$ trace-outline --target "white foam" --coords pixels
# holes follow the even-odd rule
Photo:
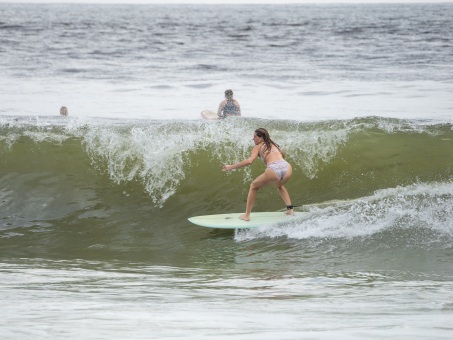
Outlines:
[[[241,231],[236,236],[236,241],[243,241],[261,237],[286,237],[296,239],[323,238],[343,238],[350,239],[358,237],[368,237],[394,228],[403,229],[426,228],[445,236],[453,237],[453,183],[422,183],[404,187],[400,187],[380,190],[371,196],[349,201],[337,202],[330,204],[313,205],[308,208],[308,212],[300,219],[288,225],[272,226]]]

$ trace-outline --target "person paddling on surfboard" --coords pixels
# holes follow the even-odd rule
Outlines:
[[[226,99],[221,102],[219,106],[217,114],[219,118],[225,118],[229,116],[241,116],[241,111],[240,106],[237,100],[233,99],[233,90],[229,89],[225,91],[225,97]]]
[[[285,154],[281,149],[279,145],[272,140],[267,130],[263,128],[258,128],[254,133],[253,140],[255,144],[250,157],[238,163],[231,165],[224,164],[222,171],[230,171],[242,167],[251,165],[258,156],[267,165],[264,173],[259,176],[251,183],[247,199],[245,214],[241,215],[239,218],[246,221],[250,221],[250,215],[259,189],[267,185],[274,184],[287,207],[285,214],[294,215],[294,207],[291,203],[290,197],[284,185],[290,178],[292,174],[292,167],[284,158]]]

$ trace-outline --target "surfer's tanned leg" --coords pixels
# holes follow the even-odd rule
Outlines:
[[[291,175],[291,171],[290,169],[289,174],[285,175],[284,179],[280,180],[276,174],[271,168],[267,168],[263,174],[259,176],[251,183],[247,199],[246,207],[246,211],[243,215],[239,216],[240,219],[246,221],[250,221],[250,215],[257,195],[257,191],[261,188],[265,186],[273,183],[279,192],[280,195],[287,206],[292,204],[288,193],[286,189],[283,185]],[[292,209],[284,213],[288,214],[294,214]]]
[[[247,199],[246,210],[245,214],[241,215],[239,218],[242,220],[246,221],[250,221],[250,214],[254,204],[256,198],[257,192],[259,189],[259,187],[254,186],[254,185],[255,180],[250,186],[250,187]]]
[[[283,185],[279,187],[278,186],[278,190],[280,195],[285,203],[287,207],[291,207],[291,208],[286,210],[285,213],[285,214],[290,215],[294,215],[294,212],[288,192],[284,186]]]

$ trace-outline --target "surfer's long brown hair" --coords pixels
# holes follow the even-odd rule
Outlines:
[[[259,128],[255,130],[256,135],[261,138],[263,138],[264,143],[265,145],[265,149],[263,152],[263,159],[271,150],[273,145],[278,148],[284,159],[285,153],[278,144],[273,141],[270,137],[269,132],[264,128]]]

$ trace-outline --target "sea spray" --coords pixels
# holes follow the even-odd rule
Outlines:
[[[291,239],[340,239],[371,238],[378,234],[387,234],[390,239],[396,234],[403,234],[407,231],[413,233],[423,229],[428,231],[426,238],[420,238],[417,242],[429,244],[438,241],[444,237],[450,239],[453,235],[453,183],[422,183],[403,187],[389,188],[376,191],[373,195],[352,200],[337,201],[318,204],[312,204],[303,208],[292,223],[265,227],[252,230],[241,230],[236,235],[236,240],[244,241],[262,237],[285,237]]]
[[[70,151],[80,153],[81,158],[89,157],[92,170],[99,174],[106,174],[115,185],[138,183],[154,205],[162,208],[168,200],[186,187],[189,173],[192,179],[202,178],[213,187],[220,183],[237,183],[239,187],[246,188],[252,179],[264,170],[260,163],[228,173],[221,172],[222,164],[231,164],[249,157],[253,144],[252,139],[254,130],[259,127],[266,127],[275,141],[281,145],[294,169],[294,175],[288,185],[297,200],[306,204],[335,199],[347,199],[363,197],[377,190],[400,185],[405,186],[419,182],[445,182],[452,178],[452,132],[450,124],[427,125],[409,121],[371,117],[363,119],[328,121],[313,123],[256,119],[233,119],[215,122],[195,121],[164,121],[97,119],[69,119],[33,117],[3,117],[0,121],[0,149],[4,157],[10,157],[13,161],[23,145],[28,150],[50,148],[36,162],[44,164],[47,159],[52,160],[55,148],[67,148],[66,144],[80,144],[79,149]],[[233,201],[237,202],[237,195],[246,196],[230,186]],[[13,166],[10,171],[18,171]]]

